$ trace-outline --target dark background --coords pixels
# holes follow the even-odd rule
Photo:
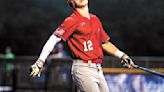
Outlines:
[[[103,24],[104,28],[111,38],[111,42],[112,42],[119,48],[125,52],[131,55],[136,56],[163,56],[164,54],[164,25],[164,0],[90,0],[90,12],[97,15],[101,20]],[[12,46],[13,50],[16,55],[38,55],[40,52],[42,47],[46,41],[55,29],[62,23],[65,18],[71,14],[71,8],[67,5],[66,0],[0,0],[0,53],[4,53],[5,46]]]

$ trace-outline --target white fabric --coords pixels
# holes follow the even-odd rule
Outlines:
[[[118,50],[114,53],[114,57],[115,56],[119,58],[123,58],[122,57],[125,53],[119,50]]]
[[[60,38],[55,35],[51,35],[50,38],[49,38],[44,46],[38,59],[39,59],[45,62],[46,59],[50,53],[53,49],[56,44],[60,41],[61,41],[61,38]]]
[[[71,72],[73,81],[77,87],[78,90],[82,90],[77,92],[109,92],[108,86],[103,73],[102,68],[98,68],[101,67],[101,64],[90,63],[92,64],[82,62],[82,60],[80,60],[76,59],[78,60],[73,60],[72,68]]]

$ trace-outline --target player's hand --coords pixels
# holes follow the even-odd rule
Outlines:
[[[38,76],[36,77],[40,77],[42,69],[43,69],[44,62],[43,61],[38,59],[32,66],[31,64],[30,72],[30,76],[34,77]]]
[[[121,59],[121,62],[124,67],[129,68],[137,68],[138,66],[134,64],[134,63],[130,57],[126,54],[124,54]]]

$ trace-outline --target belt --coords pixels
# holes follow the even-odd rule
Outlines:
[[[102,70],[101,64],[103,60],[101,59],[96,59],[88,60],[74,59],[73,66],[84,66],[96,68],[98,71],[101,70]]]
[[[89,60],[82,60],[84,64],[85,63],[92,63],[101,64],[103,60],[101,59],[93,59]]]

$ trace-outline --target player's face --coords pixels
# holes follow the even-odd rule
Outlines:
[[[77,9],[78,8],[82,8],[88,5],[88,0],[74,0],[76,4]]]

